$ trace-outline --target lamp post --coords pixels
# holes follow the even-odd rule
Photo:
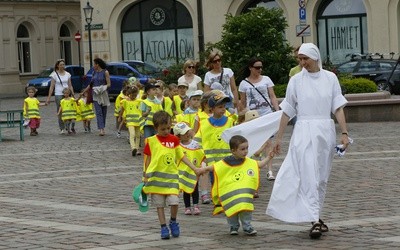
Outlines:
[[[93,8],[94,7],[90,6],[89,1],[88,1],[86,6],[83,8],[85,17],[85,20],[87,24],[88,36],[89,40],[89,52],[90,64],[90,68],[92,68],[93,64],[92,56],[92,52],[91,35],[91,24],[92,20]]]

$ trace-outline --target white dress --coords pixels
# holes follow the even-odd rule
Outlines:
[[[341,89],[337,77],[331,72],[324,70],[314,73],[310,73],[304,69],[291,78],[287,88],[286,96],[280,106],[284,112],[291,118],[297,114],[297,119],[290,142],[288,151],[276,178],[266,213],[275,218],[287,222],[309,222],[318,221],[324,202],[328,180],[330,173],[336,138],[335,125],[330,113],[334,113],[337,109],[346,105],[347,101],[341,93]]]

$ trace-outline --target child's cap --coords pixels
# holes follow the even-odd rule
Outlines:
[[[179,82],[177,86],[180,87],[178,86],[182,86],[189,87],[188,83],[184,82]]]
[[[136,77],[130,77],[129,79],[128,77],[129,84],[132,85],[137,81]]]
[[[146,92],[151,89],[154,88],[158,88],[161,86],[150,83],[147,83],[145,86],[145,92]]]
[[[147,212],[149,208],[148,204],[148,200],[147,193],[146,195],[143,191],[144,184],[143,182],[141,183],[135,187],[132,193],[132,196],[134,200],[139,206],[139,211],[143,212]]]
[[[190,130],[192,129],[184,122],[180,122],[176,124],[175,125],[173,128],[174,135],[184,135]]]
[[[203,95],[203,91],[201,90],[197,90],[192,92],[189,94],[189,99],[190,99],[195,96],[202,96]]]
[[[230,102],[231,98],[227,96],[221,91],[219,91],[219,92],[213,95],[209,98],[208,103],[209,107],[213,108],[214,107],[222,103]]]
[[[211,90],[223,90],[223,87],[221,83],[217,82],[213,82],[210,86]]]
[[[250,110],[246,112],[245,115],[245,120],[244,120],[245,122],[250,121],[259,117],[259,114],[257,110]]]

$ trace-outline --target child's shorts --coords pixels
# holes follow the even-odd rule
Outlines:
[[[166,207],[166,205],[170,206],[179,204],[179,199],[178,195],[168,195],[152,194],[151,197],[152,206],[159,208],[162,207]]]

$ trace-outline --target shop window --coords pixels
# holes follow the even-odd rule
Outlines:
[[[175,0],[166,0],[162,1],[150,0],[139,2],[128,9],[122,20],[121,27],[123,55],[123,60],[139,60],[153,64],[167,66],[177,62],[186,60],[188,58],[194,58],[193,28],[192,19],[187,9],[182,4]]]
[[[349,60],[351,54],[363,54],[367,53],[368,44],[367,33],[367,27],[366,12],[363,0],[331,0],[329,1],[324,1],[319,7],[317,15],[317,19],[318,43],[321,53],[322,60],[326,62],[328,59],[331,63],[336,64]]]

